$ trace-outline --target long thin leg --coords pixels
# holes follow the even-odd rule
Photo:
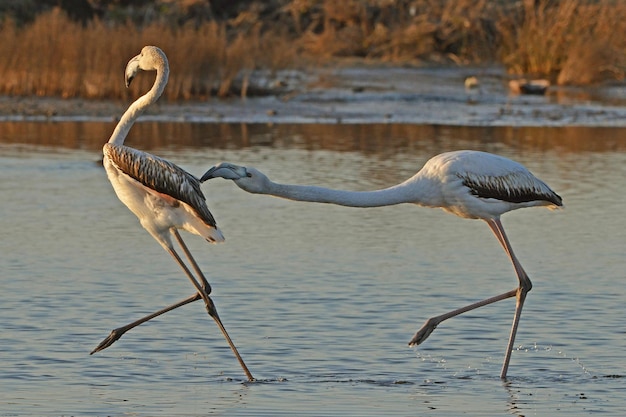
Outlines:
[[[429,318],[424,324],[416,333],[409,343],[409,346],[415,346],[420,344],[425,341],[441,322],[458,315],[499,301],[517,296],[518,289],[515,289],[497,296],[492,297],[469,305],[449,312],[441,315]]]
[[[173,232],[190,262],[202,281],[202,285],[197,281],[191,272],[173,248],[165,248],[178,263],[198,291],[197,293],[181,301],[119,328],[112,330],[109,336],[102,341],[90,354],[103,350],[110,346],[128,331],[158,316],[177,308],[198,300],[203,298],[208,313],[215,321],[241,366],[249,381],[254,381],[254,378],[245,364],[232,340],[228,334],[220,319],[215,306],[213,302],[208,295],[211,291],[211,287],[181,237],[174,228]]]
[[[212,290],[210,285],[206,279],[203,273],[196,262],[182,238],[176,229],[173,229],[173,233],[184,252],[187,258],[190,262],[196,274],[200,277],[202,286],[207,294],[211,294]]]
[[[502,379],[506,378],[518,326],[527,293],[532,289],[532,284],[528,276],[517,259],[514,253],[506,235],[500,219],[499,218],[487,220],[488,224],[509,256],[515,268],[519,282],[519,287],[516,296],[516,307],[510,335],[500,376]]]
[[[245,364],[232,340],[228,334],[219,317],[215,305],[202,286],[195,278],[191,272],[173,248],[168,248],[168,251],[181,267],[192,283],[200,294],[205,302],[205,305],[208,313],[214,320],[220,329],[227,342],[231,348],[249,381],[254,381],[254,378]],[[178,235],[176,239],[183,240]],[[190,252],[188,257],[191,257]]]
[[[128,331],[158,316],[190,303],[202,299],[200,293],[196,293],[196,294],[160,310],[119,328],[112,330],[108,337],[106,338],[94,349],[89,354],[93,354],[107,348],[123,336]]]
[[[128,331],[152,319],[177,308],[198,300],[202,299],[202,295],[199,292],[179,302],[148,315],[127,325],[112,330],[108,337],[106,338],[94,349],[89,354],[93,354],[109,347],[123,336]],[[195,271],[201,280],[201,284],[207,294],[210,294],[212,290],[210,285],[178,232],[174,229],[174,234],[183,250],[193,267]]]
[[[512,297],[516,297],[516,308],[510,335],[501,372],[501,378],[505,379],[510,361],[514,342],[521,315],[523,305],[527,294],[532,288],[532,284],[528,276],[514,254],[511,246],[505,233],[500,219],[485,220],[511,260],[515,269],[519,283],[519,287],[513,290],[469,305],[429,319],[423,325],[416,333],[409,343],[410,346],[418,345],[428,338],[440,323],[448,319],[469,311]]]

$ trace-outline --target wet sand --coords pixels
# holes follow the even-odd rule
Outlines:
[[[258,123],[402,123],[483,126],[626,126],[626,86],[616,84],[580,88],[551,86],[545,95],[521,95],[511,93],[508,88],[509,78],[501,68],[401,67],[368,65],[344,67],[306,72],[290,71],[280,72],[271,77],[264,74],[252,74],[250,92],[263,94],[255,96],[173,102],[162,99],[142,117],[152,120],[191,122]],[[129,103],[121,100],[109,101],[47,97],[4,97],[0,98],[0,121],[18,121],[117,120]],[[472,76],[476,77],[478,84],[475,88],[466,88],[464,80]]]

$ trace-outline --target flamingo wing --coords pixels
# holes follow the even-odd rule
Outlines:
[[[216,221],[207,206],[205,197],[201,190],[199,180],[195,177],[176,165],[166,160],[151,154],[122,145],[118,145],[107,143],[104,147],[104,152],[118,169],[145,186],[158,192],[188,204],[208,226],[216,227]]]
[[[512,172],[505,175],[498,176],[459,174],[458,175],[462,180],[464,185],[469,188],[472,194],[481,198],[491,198],[513,203],[524,203],[536,201],[544,201],[552,204],[556,206],[563,206],[561,197],[552,190],[544,183],[528,172]]]

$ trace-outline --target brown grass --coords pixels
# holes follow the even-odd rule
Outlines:
[[[325,0],[313,3],[318,7],[310,6],[302,9],[308,13],[310,22],[308,28],[303,32],[301,40],[303,51],[317,57],[331,57],[354,56],[378,59],[394,62],[427,60],[439,56],[457,62],[469,62],[488,57],[493,34],[489,20],[486,16],[493,15],[491,2],[486,0],[458,0],[454,1],[436,0],[415,0],[411,2],[347,0],[344,1]],[[303,19],[298,14],[298,23]]]
[[[155,20],[142,25],[95,20],[84,26],[71,20],[58,9],[39,15],[34,22],[19,27],[8,19],[0,25],[0,94],[100,98],[124,98],[146,90],[152,82],[151,77],[139,77],[129,92],[123,87],[124,63],[146,44],[157,44],[167,53],[172,68],[170,82],[165,94],[168,99],[185,99],[238,94],[245,95],[252,70],[260,68],[273,70],[350,57],[399,63],[433,61],[457,64],[502,62],[510,73],[546,76],[562,84],[583,84],[624,77],[626,59],[626,2],[611,0],[403,0],[284,0],[273,2],[283,6],[268,13],[266,6],[253,5],[231,20],[192,22],[180,25],[172,19]]]
[[[560,84],[587,84],[611,78],[623,78],[626,65],[626,3],[608,0],[592,1],[570,0],[545,0],[536,5],[531,1],[519,2],[508,10],[498,21],[498,27],[501,38],[500,55],[502,61],[511,73],[534,74],[554,78]]]
[[[32,24],[20,29],[9,21],[3,24],[0,34],[0,94],[100,98],[117,98],[147,90],[153,81],[150,77],[138,77],[129,92],[124,88],[123,71],[127,60],[138,53],[144,45],[153,44],[162,48],[168,56],[171,69],[170,81],[165,93],[168,99],[184,99],[205,97],[213,94],[226,95],[233,91],[233,80],[244,72],[252,70],[260,62],[264,68],[276,69],[292,60],[296,49],[269,33],[261,34],[255,29],[229,36],[225,24],[212,21],[196,26],[190,24],[179,28],[159,21],[140,29],[132,24],[113,25],[97,20],[85,27],[68,19],[60,10],[56,9],[41,16]],[[272,44],[279,45],[280,49],[268,48]]]

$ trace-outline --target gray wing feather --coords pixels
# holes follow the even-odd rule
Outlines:
[[[208,209],[204,195],[200,188],[200,183],[197,178],[176,165],[162,158],[126,146],[107,143],[104,148],[105,153],[120,170],[145,186],[163,194],[170,196],[191,206],[202,220],[211,227],[216,227],[216,221]]]
[[[475,175],[458,175],[462,180],[464,185],[468,187],[473,195],[483,198],[491,198],[514,203],[522,203],[536,201],[544,201],[549,202],[557,206],[562,206],[562,198],[552,190],[544,183],[529,173],[512,173],[507,175],[499,176]]]

